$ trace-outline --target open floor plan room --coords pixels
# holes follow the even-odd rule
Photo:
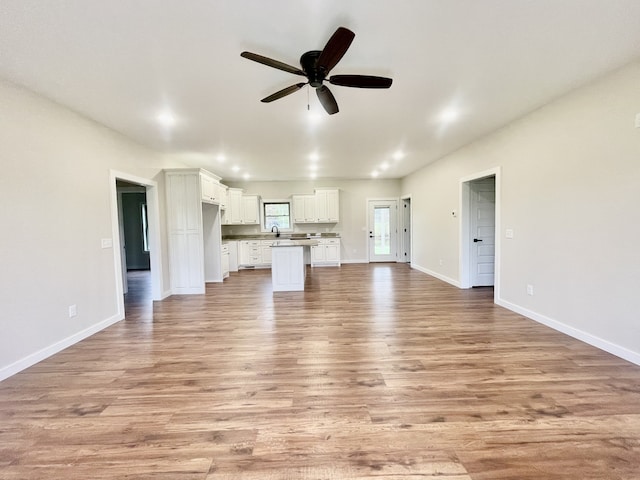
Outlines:
[[[176,296],[151,304],[134,296],[128,305],[126,319],[0,383],[0,479],[139,479],[204,480],[233,479],[378,479],[445,478],[449,480],[544,479],[638,479],[640,442],[640,368],[494,304],[492,287],[461,290],[402,264],[354,264],[309,270],[305,292],[272,292],[269,270],[240,271],[223,283],[208,284],[205,295]]]

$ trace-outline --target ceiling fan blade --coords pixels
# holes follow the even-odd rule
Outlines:
[[[335,114],[339,111],[337,103],[333,95],[330,90],[326,86],[322,85],[322,86],[316,89],[317,95],[319,100],[323,107],[329,115]]]
[[[291,73],[303,76],[305,76],[305,73],[301,69],[267,57],[257,54],[245,51],[241,53],[241,56],[248,59],[271,67]]]
[[[327,74],[339,61],[344,55],[351,44],[355,36],[353,32],[348,29],[343,27],[339,27],[330,38],[322,52],[318,58],[317,63],[317,67],[322,70]]]
[[[285,88],[266,97],[260,101],[264,103],[268,103],[276,100],[293,93],[297,91],[301,88],[307,84],[305,83],[299,83]]]
[[[392,78],[364,75],[334,75],[327,80],[332,84],[341,86],[361,88],[389,88],[392,83]]]

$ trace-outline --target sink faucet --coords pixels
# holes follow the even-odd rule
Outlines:
[[[276,237],[279,237],[280,235],[279,229],[277,225],[273,225],[271,231],[273,234],[275,228],[276,231]]]

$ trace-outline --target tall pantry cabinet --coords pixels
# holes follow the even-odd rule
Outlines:
[[[205,282],[222,282],[221,221],[220,202],[216,195],[209,194],[212,181],[217,189],[224,188],[219,183],[220,178],[202,169],[165,169],[165,179],[170,279],[172,294],[201,294],[205,292]]]

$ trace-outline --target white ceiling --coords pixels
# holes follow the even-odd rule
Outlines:
[[[311,152],[318,152],[317,171],[318,178],[367,178],[377,169],[381,178],[401,177],[463,146],[571,90],[640,57],[640,1],[634,0],[81,0],[0,0],[0,76],[44,95],[158,151],[184,154],[192,165],[208,168],[230,181],[247,172],[253,180],[309,179]],[[353,73],[388,76],[394,80],[390,90],[369,90],[331,86],[341,111],[328,117],[308,87],[268,105],[259,99],[298,81],[302,78],[239,57],[244,49],[296,66],[302,52],[321,48],[339,25],[355,31],[355,41],[331,74]],[[170,130],[159,125],[156,118],[164,109],[173,112],[177,122]],[[446,125],[439,120],[442,111],[454,108],[459,113],[457,120]],[[306,98],[321,120],[314,126],[310,121]],[[399,150],[405,154],[400,160],[392,157]],[[379,169],[387,161],[388,170]]]

